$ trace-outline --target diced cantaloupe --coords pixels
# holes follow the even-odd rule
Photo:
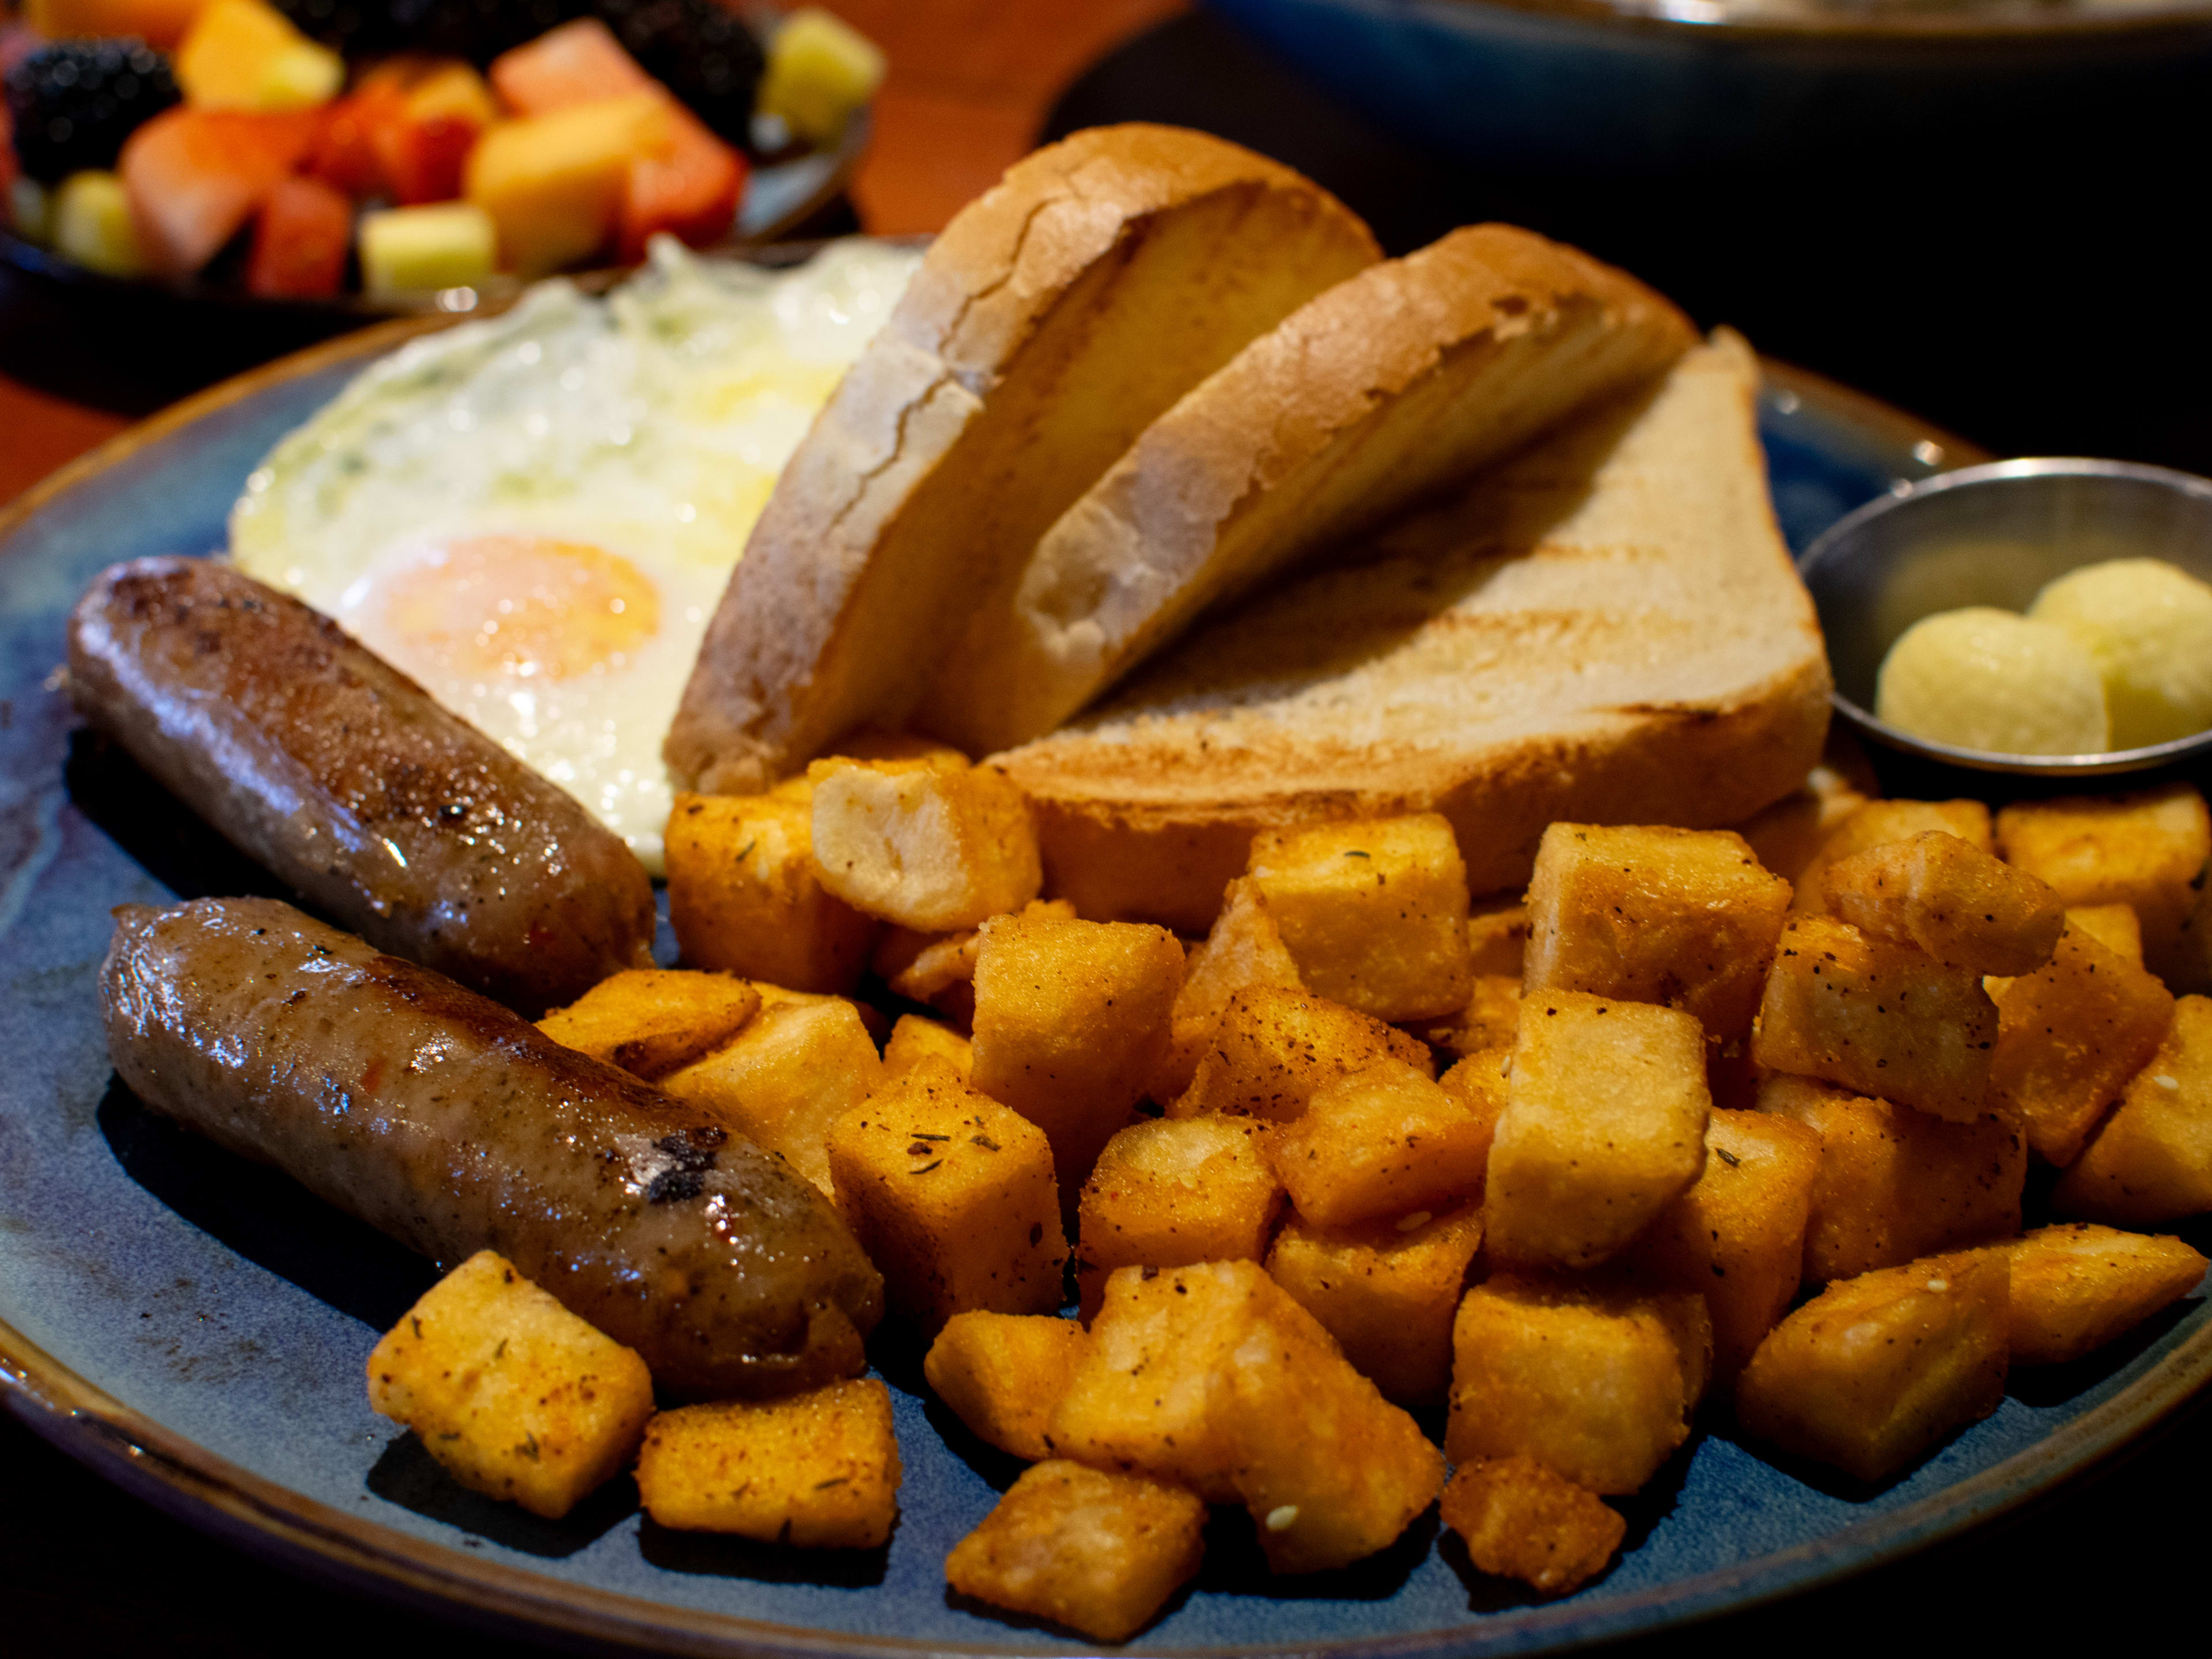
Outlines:
[[[482,283],[492,274],[495,265],[496,230],[489,216],[471,203],[450,203],[372,212],[363,217],[360,229],[360,252],[364,290],[376,295],[465,287]]]
[[[607,242],[616,226],[631,163],[640,158],[669,154],[674,144],[670,100],[648,92],[499,123],[485,133],[468,159],[465,198],[484,210],[498,228],[501,264],[532,276],[584,260]]]
[[[185,34],[175,54],[173,73],[188,104],[198,108],[272,112],[308,109],[331,100],[344,83],[344,65],[337,53],[307,39],[283,15],[260,0],[210,0]]]
[[[641,67],[604,23],[595,17],[583,17],[560,26],[501,55],[492,62],[489,72],[491,87],[506,106],[520,116],[539,115],[582,104],[652,90],[659,84]]]
[[[179,277],[198,270],[247,222],[278,184],[292,172],[313,137],[316,120],[311,113],[268,114],[177,107],[163,112],[137,129],[124,144],[118,167],[147,264],[157,274]]]
[[[77,264],[109,276],[132,279],[145,275],[148,268],[131,215],[122,180],[112,173],[88,170],[71,174],[55,192],[51,210],[51,234],[55,250]]]
[[[316,297],[337,294],[342,284],[353,232],[351,204],[345,196],[328,185],[302,176],[282,180],[263,204],[256,222],[247,276],[249,292],[262,297]]]

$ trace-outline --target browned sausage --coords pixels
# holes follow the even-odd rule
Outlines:
[[[614,970],[649,964],[654,918],[650,879],[635,855],[577,802],[439,705],[420,687],[312,609],[218,563],[166,556],[112,567],[95,580],[70,617],[70,694],[88,719],[230,841],[320,908],[368,939],[532,1016],[574,999]]]
[[[271,899],[204,899],[164,909],[125,906],[100,975],[111,1058],[124,1082],[148,1105],[247,1156],[275,1164],[325,1200],[447,1267],[486,1247],[498,1250],[581,1317],[641,1353],[660,1385],[702,1397],[786,1393],[857,1372],[882,1306],[882,1280],[826,1200],[787,1164],[626,1073],[556,1045],[510,1011]]]

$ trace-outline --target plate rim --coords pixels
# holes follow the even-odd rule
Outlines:
[[[342,1511],[248,1471],[142,1414],[0,1321],[0,1406],[78,1462],[177,1519],[307,1576],[457,1619],[612,1647],[764,1659],[825,1659],[825,1656],[949,1654],[1007,1656],[1065,1651],[1031,1644],[1012,1629],[1003,1642],[947,1643],[872,1633],[817,1631],[636,1597],[493,1561]],[[2071,1486],[2154,1433],[2212,1379],[2212,1321],[2208,1321],[2142,1376],[2028,1447],[1900,1509],[1879,1511],[1788,1549],[1635,1593],[1595,1608],[1537,1601],[1486,1617],[1476,1626],[1317,1643],[1305,1651],[1350,1659],[1437,1659],[1544,1644],[1558,1650],[1682,1626],[1824,1587],[1944,1541]],[[459,315],[394,319],[315,345],[228,380],[127,428],[0,507],[0,550],[33,518],[153,444],[268,390],[469,319]],[[1906,448],[1934,443],[1944,469],[1989,459],[1977,445],[1814,372],[1762,356],[1767,383]],[[1212,1659],[1284,1651],[1279,1646],[1148,1646],[1139,1638],[1120,1652],[1203,1655]]]

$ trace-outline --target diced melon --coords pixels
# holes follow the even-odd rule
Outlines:
[[[129,278],[144,276],[149,269],[137,234],[122,181],[115,173],[87,170],[70,175],[58,189],[52,206],[51,229],[55,251],[89,269],[114,276]]]
[[[303,155],[315,128],[313,113],[267,114],[176,107],[158,115],[135,131],[123,147],[118,167],[146,263],[158,274],[180,277],[198,270],[240,230]]]
[[[337,53],[306,38],[285,16],[260,0],[209,0],[177,49],[173,70],[188,104],[198,108],[273,112],[313,108],[334,98],[344,82],[344,65]]]
[[[501,101],[519,116],[538,115],[582,104],[654,89],[659,84],[635,61],[602,21],[586,16],[562,25],[495,58],[489,68],[490,85]]]
[[[747,173],[744,157],[680,106],[671,105],[673,144],[666,155],[641,158],[632,162],[626,178],[617,232],[617,258],[623,264],[641,262],[650,236],[665,232],[693,247],[706,247],[731,231]]]
[[[302,176],[283,179],[264,204],[257,220],[247,275],[248,291],[263,297],[317,297],[336,294],[342,284],[353,232],[352,204],[345,196],[328,185]]]
[[[486,280],[495,269],[497,234],[490,216],[473,204],[459,202],[383,210],[365,215],[360,226],[360,250],[363,289],[374,296],[471,286]]]
[[[779,117],[795,137],[817,147],[832,143],[842,135],[852,115],[866,103],[884,80],[887,63],[882,50],[841,20],[820,8],[808,7],[791,14],[772,37],[758,98],[760,112]]]
[[[489,88],[472,67],[458,60],[433,60],[416,65],[416,72],[400,84],[397,102],[380,105],[369,136],[382,175],[401,206],[453,200],[461,195],[467,159],[484,132],[496,122],[499,114]]]
[[[22,19],[34,33],[46,39],[139,36],[158,49],[170,52],[182,40],[205,5],[207,0],[23,0]]]
[[[532,277],[577,263],[599,250],[615,229],[631,163],[641,158],[669,155],[674,144],[670,100],[648,92],[495,124],[483,137],[469,157],[465,196],[488,213],[497,228],[501,265]]]

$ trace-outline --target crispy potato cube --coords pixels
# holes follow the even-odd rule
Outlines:
[[[1443,1209],[1474,1198],[1481,1190],[1497,1121],[1455,1092],[1446,1091],[1421,1068],[1386,1058],[1317,1088],[1305,1114],[1272,1133],[1267,1155],[1298,1213],[1322,1226],[1342,1227],[1419,1211]]]
[[[2129,1225],[2154,1224],[2212,1210],[2212,1000],[2193,994],[2179,999],[2166,1036],[2151,1060],[2128,1084],[2118,1109],[2054,1188],[2051,1199],[2058,1213]]]
[[[471,1256],[428,1291],[374,1349],[367,1364],[370,1407],[413,1430],[424,1447],[461,1485],[556,1520],[628,1462],[653,1413],[653,1389],[646,1365],[635,1352],[604,1335],[488,1249]]]
[[[1215,1261],[1262,1260],[1285,1192],[1260,1143],[1264,1127],[1248,1120],[1211,1116],[1199,1119],[1146,1121],[1122,1129],[1107,1144],[1081,1192],[1077,1267],[1084,1317],[1096,1314],[1109,1273],[1125,1266],[1172,1267]]]
[[[1048,1620],[1103,1643],[1119,1643],[1137,1633],[1200,1567],[1206,1514],[1203,1502],[1188,1491],[1137,1475],[1104,1472],[1061,1460],[1025,1470],[978,1528],[957,1544],[945,1559],[946,1579],[955,1592],[994,1606]]]
[[[766,1008],[728,1044],[663,1079],[659,1086],[672,1097],[705,1107],[718,1121],[783,1158],[826,1194],[835,1195],[825,1140],[833,1121],[864,1100],[882,1081],[884,1066],[854,1005],[839,999],[780,1003]]]
[[[1791,898],[1790,884],[1761,867],[1744,839],[1732,832],[1553,823],[1542,836],[1528,895],[1530,930],[1522,985],[1524,997],[1554,989],[1678,1007],[1698,1018],[1715,1042],[1738,1039],[1747,1034]]]
[[[1147,1091],[1152,1099],[1165,1104],[1187,1091],[1224,1007],[1234,993],[1258,985],[1300,993],[1304,987],[1267,907],[1264,893],[1254,878],[1241,877],[1229,884],[1223,908],[1205,940],[1189,953],[1182,986],[1175,1003],[1170,1046]]]
[[[2198,791],[2185,782],[2124,795],[2070,798],[2015,803],[2001,810],[1996,821],[1998,851],[2004,860],[2046,881],[2068,907],[2124,902],[2134,908],[2141,925],[2148,966],[2160,976],[2196,989],[2190,975],[2203,951],[2188,948],[2188,925],[2199,903],[2199,881],[2212,854],[2212,819]]]
[[[1035,1462],[1052,1455],[1045,1437],[1050,1419],[1086,1348],[1088,1335],[1080,1323],[1051,1316],[1018,1316],[973,1310],[949,1319],[924,1358],[924,1377],[942,1401],[976,1437],[1007,1453]]]
[[[1470,1262],[1481,1241],[1480,1207],[1471,1205],[1437,1217],[1418,1212],[1401,1218],[1341,1230],[1324,1229],[1295,1215],[1286,1221],[1267,1258],[1267,1273],[1337,1340],[1348,1361],[1389,1399],[1405,1404],[1427,1404],[1444,1399],[1450,1376],[1452,1325]]]
[[[2063,925],[2063,908],[2049,884],[1945,831],[1927,831],[1903,841],[1885,843],[1829,864],[1825,876],[1827,911],[1868,935],[1917,946],[1936,959],[1985,975],[2027,974],[2050,959]]]
[[[2013,1235],[2019,1231],[2027,1158],[2025,1138],[2017,1127],[1992,1115],[1968,1125],[1950,1122],[1808,1079],[1776,1075],[1761,1082],[1759,1109],[1802,1123],[1820,1137],[1820,1160],[1805,1235],[1802,1277],[1808,1284],[1844,1279],[1940,1252]]]
[[[1547,1595],[1566,1595],[1606,1569],[1626,1534],[1626,1518],[1593,1493],[1574,1484],[1535,1459],[1525,1455],[1468,1462],[1456,1468],[1441,1499],[1441,1517],[1464,1541],[1470,1560],[1482,1572],[1516,1579]]]
[[[552,1012],[538,1023],[539,1030],[557,1042],[652,1082],[679,1068],[734,1036],[761,1007],[762,996],[750,984],[725,974],[656,969],[630,969],[616,972],[569,1006]]]
[[[1050,1313],[1060,1306],[1066,1251],[1050,1149],[1042,1133],[1018,1114],[966,1086],[948,1062],[931,1057],[885,1082],[869,1100],[842,1115],[830,1127],[826,1146],[840,1205],[861,1246],[884,1276],[888,1304],[930,1334],[957,1313],[978,1309],[1012,1314]]]
[[[1639,1285],[1701,1294],[1711,1316],[1716,1379],[1732,1382],[1765,1335],[1785,1313],[1801,1283],[1807,1226],[1821,1164],[1821,1138],[1811,1127],[1778,1115],[1716,1109],[1706,1130],[1707,1161],[1702,1176],[1614,1260],[1626,1279]]]
[[[1836,1283],[1780,1323],[1759,1348],[1736,1385],[1737,1419],[1747,1432],[1796,1455],[1826,1463],[1866,1482],[1881,1481],[1902,1470],[1952,1433],[1992,1412],[2002,1401],[2006,1374],[2009,1293],[2008,1257],[1998,1250],[1939,1255]]]
[[[1822,916],[1802,916],[1785,928],[1766,985],[1750,1053],[1754,1062],[1770,1071],[1816,1078],[1956,1121],[1974,1121],[1988,1109],[1990,1069],[1997,1030],[1997,1014],[1977,973],[1942,963],[1914,946],[1870,938],[1847,924]]]
[[[1449,1067],[1439,1080],[1440,1085],[1461,1102],[1483,1125],[1482,1161],[1486,1179],[1489,1149],[1494,1145],[1496,1127],[1510,1098],[1506,1076],[1510,1068],[1511,1048],[1510,1042],[1474,1053]]]
[[[2061,1364],[2077,1359],[2104,1346],[2199,1285],[2208,1264],[2205,1256],[2178,1237],[2129,1233],[2090,1222],[2050,1224],[1998,1247],[2010,1257],[2008,1348],[2013,1364]]]
[[[785,795],[730,797],[678,794],[665,836],[670,918],[685,963],[812,992],[841,993],[852,988],[879,925],[830,894],[817,878],[812,848],[811,800]]]
[[[803,1547],[873,1548],[886,1542],[897,1513],[896,1495],[903,1476],[886,1384],[873,1378],[843,1381],[787,1399],[763,1402],[730,1401],[688,1407],[659,1413],[647,1431],[635,1473],[642,1505],[656,1523],[672,1528],[721,1533]]]
[[[1525,1000],[1503,1110],[1488,1156],[1486,1207],[1487,1248],[1496,1260],[1527,1265],[1592,1266],[1616,1252],[1697,1179],[1704,1165],[1708,1095],[1704,1028],[1686,1012],[1572,992],[1553,991]]]
[[[991,916],[1018,909],[1039,894],[1042,868],[1028,799],[1001,769],[988,766],[951,770],[932,758],[872,762],[833,759],[813,762],[807,775],[813,781],[812,828],[815,861],[824,889],[860,911],[909,928],[936,932],[975,927]]]
[[[1234,994],[1223,1011],[1188,1091],[1167,1108],[1169,1116],[1182,1118],[1218,1113],[1289,1122],[1303,1114],[1318,1086],[1388,1056],[1425,1068],[1430,1062],[1429,1050],[1419,1040],[1368,1016],[1313,994],[1256,986]]]
[[[1531,1455],[1577,1484],[1600,1493],[1627,1494],[1640,1488],[1688,1436],[1688,1419],[1708,1380],[1711,1348],[1711,1322],[1703,1299],[1692,1293],[1639,1294],[1615,1286],[1553,1281],[1503,1273],[1468,1290],[1457,1312],[1446,1454],[1455,1465],[1480,1459]]]
[[[894,992],[913,1000],[932,1004],[957,1024],[972,1024],[974,968],[981,938],[978,928],[939,934],[894,927],[886,927],[874,951],[870,965]],[[1025,915],[1052,915],[1074,920],[1075,908],[1064,901],[1032,901],[1019,912]]]
[[[1478,976],[1492,975],[1508,977],[1517,984],[1522,974],[1530,927],[1528,907],[1521,899],[1486,901],[1476,905],[1468,921],[1472,971]]]
[[[2175,999],[2154,976],[2080,932],[2068,931],[2048,964],[1994,988],[2000,1024],[1992,1063],[1990,1106],[2023,1125],[2032,1150],[2046,1161],[2063,1167],[2077,1158],[2089,1135],[2132,1077],[2152,1060],[2172,1023]]]
[[[1072,1203],[1106,1142],[1124,1126],[1160,1063],[1170,1040],[1172,1009],[1183,979],[1183,949],[1173,935],[1159,927],[1127,923],[1100,923],[1027,915],[994,917],[983,929],[975,975],[974,1086],[1042,1127],[1052,1145],[1064,1193]]]
[[[908,1070],[923,1059],[933,1056],[947,1061],[964,1082],[972,1073],[973,1048],[972,1042],[945,1024],[915,1015],[903,1015],[896,1023],[882,1057],[886,1076]]]
[[[1255,836],[1247,870],[1267,896],[1269,909],[1307,989],[1383,1020],[1434,1018],[1465,1006],[1474,972],[1466,923],[1470,908],[1465,864],[1448,819],[1434,812],[1395,818],[1364,820]]]
[[[1844,819],[1866,803],[1868,797],[1846,785],[1824,790],[1807,785],[1734,827],[1751,848],[1760,865],[1797,887],[1823,846]]]
[[[1449,1019],[1419,1026],[1418,1035],[1432,1047],[1462,1057],[1492,1048],[1510,1048],[1517,1032],[1522,994],[1520,978],[1480,973],[1468,1006]]]
[[[2138,967],[2143,964],[2142,929],[2131,905],[2122,903],[2100,905],[2069,907],[2064,913],[2066,926],[2085,934]]]
[[[1838,822],[1812,859],[1794,878],[1793,913],[1820,914],[1825,904],[1825,872],[1829,864],[1877,846],[1934,830],[1953,834],[1982,851],[1996,851],[1990,808],[1979,800],[1956,799],[1948,801],[1873,800],[1865,802]]]

